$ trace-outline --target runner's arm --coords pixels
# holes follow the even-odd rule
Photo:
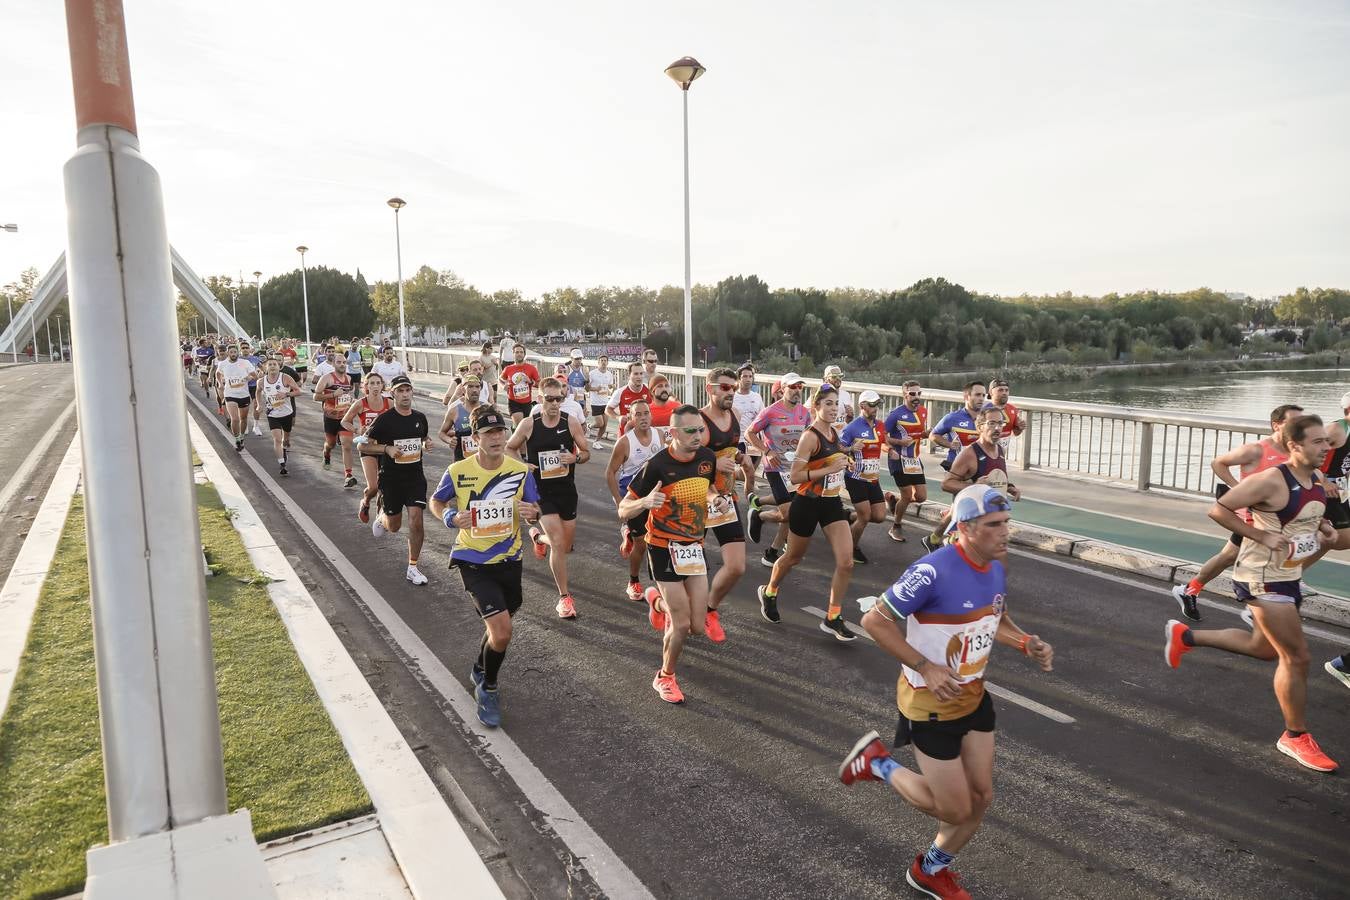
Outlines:
[[[1045,672],[1053,670],[1053,648],[1036,635],[1027,633],[1015,624],[1006,610],[1001,618],[995,638],[998,643],[1014,647],[1037,662]]]
[[[532,417],[524,417],[520,422],[506,446],[505,451],[513,457],[523,462],[525,459],[521,452],[532,431]]]
[[[356,421],[361,408],[361,403],[352,403],[342,418],[340,423],[343,429],[349,431],[359,434],[364,430],[357,425]]]
[[[972,447],[966,447],[959,452],[953,461],[947,475],[943,480],[941,486],[942,491],[955,495],[974,482],[974,475],[978,467]]]
[[[818,447],[818,440],[813,428],[803,433],[799,440],[789,476],[789,483],[794,484],[804,484],[815,480],[812,473],[808,468],[808,461],[810,456]]]
[[[329,386],[331,383],[327,374],[321,377],[316,385],[313,399],[317,402],[321,403],[331,398],[332,392]]]
[[[458,402],[450,406],[446,411],[443,417],[442,423],[437,433],[437,437],[448,446],[453,448],[457,443],[458,438],[454,433],[454,423],[457,416]]]
[[[615,442],[606,469],[606,481],[617,509],[623,498],[619,486],[618,473],[628,456],[628,441],[622,439]]]
[[[1211,463],[1211,468],[1217,477],[1231,488],[1236,487],[1241,479],[1233,476],[1231,469],[1252,465],[1260,460],[1262,453],[1262,449],[1260,443],[1249,443],[1219,455]]]
[[[591,459],[592,455],[586,436],[583,420],[569,417],[569,429],[576,446],[576,464],[585,464]]]
[[[1277,468],[1267,470],[1244,479],[1211,507],[1209,515],[1212,520],[1234,533],[1262,544],[1272,549],[1278,547],[1284,540],[1281,535],[1260,529],[1246,522],[1235,510],[1245,508],[1262,508],[1271,504],[1278,492],[1285,489],[1281,471]]]

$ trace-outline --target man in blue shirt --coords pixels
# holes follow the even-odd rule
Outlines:
[[[951,463],[961,448],[975,442],[978,437],[975,421],[975,416],[986,403],[987,393],[984,383],[976,380],[965,385],[963,390],[964,406],[945,415],[931,433],[930,438],[932,442],[948,450],[948,454],[941,465],[944,470],[949,470]]]

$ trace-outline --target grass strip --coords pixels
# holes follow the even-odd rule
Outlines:
[[[7,712],[0,724],[0,898],[57,898],[83,889],[86,850],[108,839],[96,686],[82,495],[72,505],[50,572],[42,590]],[[196,486],[202,540],[216,576],[207,580],[229,808],[248,807],[259,842],[368,813],[372,806],[265,590],[266,578],[255,570],[213,485]]]

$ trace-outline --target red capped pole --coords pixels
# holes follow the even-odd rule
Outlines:
[[[137,134],[122,0],[65,0],[77,129],[92,125],[112,125]]]

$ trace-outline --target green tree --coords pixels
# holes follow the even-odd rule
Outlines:
[[[323,266],[307,268],[308,301],[311,338],[316,341],[336,335],[345,337],[369,333],[376,320],[370,296],[351,275]],[[297,269],[274,277],[263,284],[262,295],[264,322],[269,335],[282,333],[303,338],[305,331],[301,271]],[[397,328],[396,286],[395,305],[390,325]],[[240,316],[244,314],[241,295]]]

